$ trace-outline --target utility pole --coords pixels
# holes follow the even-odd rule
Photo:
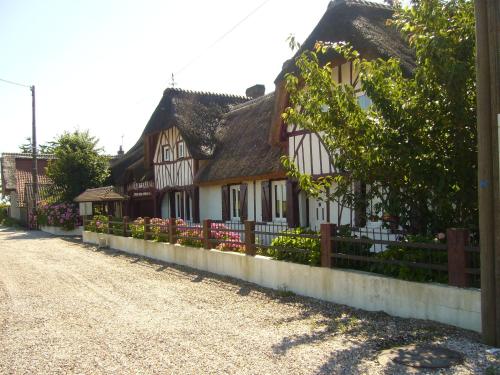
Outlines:
[[[478,176],[480,247],[481,279],[481,311],[483,340],[487,345],[500,346],[500,160],[499,136],[500,132],[500,2],[496,0],[475,0],[476,34],[477,107],[478,153]]]
[[[37,163],[37,152],[36,131],[36,127],[35,104],[35,87],[33,84],[30,88],[32,95],[32,152],[33,168],[32,173],[33,195],[33,211],[36,211],[37,205],[38,187],[38,183],[37,170],[38,172]]]

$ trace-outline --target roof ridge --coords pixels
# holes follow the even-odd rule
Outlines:
[[[249,97],[241,95],[222,93],[211,92],[203,91],[191,90],[178,88],[174,88],[170,87],[171,88],[166,88],[164,91],[164,95],[170,92],[185,94],[211,96],[228,98],[245,99],[249,99]]]
[[[246,102],[234,105],[226,114],[228,114],[253,105],[258,103],[258,102],[268,98],[268,97],[273,96],[275,92],[273,91],[269,93],[250,100]]]
[[[394,7],[388,4],[383,3],[374,1],[366,0],[331,0],[329,4],[328,5],[327,9],[330,9],[335,8],[342,5],[349,6],[364,6],[377,8],[384,9],[392,10],[395,8]]]
[[[4,152],[6,153],[1,153],[1,157],[7,156],[22,157],[28,158],[32,158],[32,153],[10,152]],[[46,158],[54,158],[56,157],[55,154],[41,154],[37,153],[37,158],[41,158],[39,157]]]

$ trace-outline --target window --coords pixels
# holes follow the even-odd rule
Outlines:
[[[230,204],[231,220],[240,220],[240,187],[239,185],[235,185],[230,187]]]
[[[163,161],[166,162],[172,161],[172,156],[171,149],[169,145],[165,145],[162,150],[163,156]]]
[[[363,110],[367,110],[372,104],[372,102],[370,98],[365,94],[361,94],[363,95],[358,96],[358,102],[360,106]]]
[[[273,205],[272,203],[273,220],[280,221],[285,221],[287,217],[287,213],[286,190],[286,181],[277,181],[272,183]]]
[[[183,158],[185,155],[185,145],[183,141],[181,141],[177,143],[177,158]]]

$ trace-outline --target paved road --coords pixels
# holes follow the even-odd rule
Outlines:
[[[335,305],[275,292],[230,279],[167,264],[157,263],[111,251],[100,251],[74,241],[57,238],[38,232],[13,232],[0,228],[0,374],[218,374],[223,373],[242,374],[397,373],[402,369],[384,368],[375,360],[379,350],[398,342],[417,340],[445,341],[447,346],[461,349],[469,358],[465,365],[453,369],[450,373],[470,373],[487,365],[483,347],[477,343],[477,335],[447,327],[416,321],[391,318],[384,314],[370,314]]]

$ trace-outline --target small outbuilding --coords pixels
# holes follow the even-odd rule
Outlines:
[[[74,202],[79,203],[80,216],[88,216],[96,214],[111,215],[117,217],[122,217],[124,209],[123,208],[123,203],[127,203],[129,197],[117,191],[114,186],[105,186],[107,187],[92,188],[86,190],[74,199]]]

